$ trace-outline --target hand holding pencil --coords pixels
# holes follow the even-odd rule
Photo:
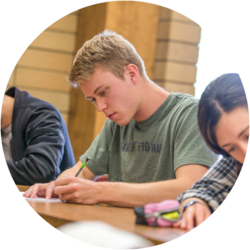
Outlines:
[[[81,166],[79,170],[75,176],[76,177],[77,177],[85,165],[89,160],[88,156],[86,159],[86,160]]]

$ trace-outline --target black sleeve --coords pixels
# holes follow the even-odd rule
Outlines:
[[[53,109],[43,107],[31,110],[25,122],[24,138],[26,146],[23,154],[23,158],[17,161],[11,160],[6,160],[11,174],[16,184],[23,185],[32,185],[35,183],[46,183],[55,179],[60,172],[60,164],[63,157],[65,140],[64,137],[62,124],[59,116]],[[21,126],[19,131],[22,131]],[[12,158],[15,159],[15,158],[12,154]],[[15,145],[11,146],[15,148]]]

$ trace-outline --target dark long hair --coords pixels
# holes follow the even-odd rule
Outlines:
[[[246,96],[242,82],[239,75],[235,73],[228,73],[230,74],[225,74],[217,78],[208,85],[202,95],[198,107],[198,124],[202,135],[208,145],[215,153],[224,155],[229,156],[227,152],[219,147],[215,134],[215,129],[218,122],[222,114],[230,111],[237,107],[243,106],[248,108]]]

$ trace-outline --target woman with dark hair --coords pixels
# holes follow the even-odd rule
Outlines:
[[[209,147],[215,152],[222,155],[222,159],[218,161],[209,169],[207,173],[188,190],[180,195],[177,199],[181,204],[182,219],[173,225],[176,227],[189,230],[198,225],[211,215],[224,200],[232,188],[239,174],[246,155],[249,133],[249,115],[247,102],[245,92],[240,78],[238,74],[225,74],[211,82],[206,88],[201,97],[198,108],[198,123],[202,135]]]

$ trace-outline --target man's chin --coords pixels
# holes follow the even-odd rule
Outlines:
[[[123,127],[129,124],[129,120],[128,122],[124,121],[114,121],[115,123],[121,127]]]

